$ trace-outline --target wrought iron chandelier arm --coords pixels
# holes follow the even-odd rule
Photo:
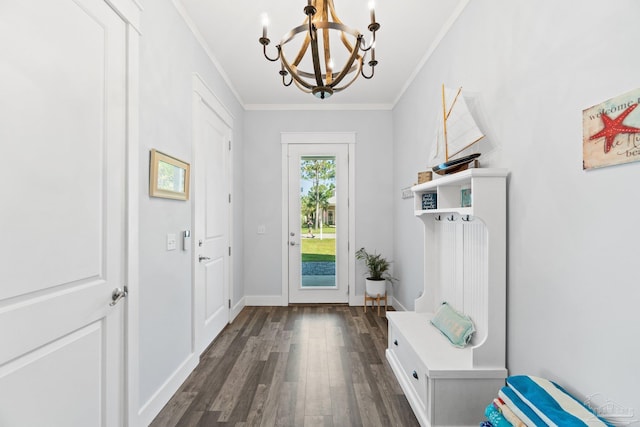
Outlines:
[[[287,84],[286,80],[286,76],[290,74],[289,73],[287,70],[286,71],[284,65],[281,61],[281,69],[279,72],[279,73],[282,77],[282,82],[285,87],[287,87],[291,85],[293,80],[293,78],[292,76]]]
[[[380,24],[376,22],[374,22],[368,26],[368,29],[372,32],[372,36],[371,43],[367,47],[363,37],[360,43],[360,49],[365,52],[370,50],[370,49],[374,48],[376,40],[376,33],[380,28]]]
[[[365,79],[369,79],[373,78],[375,71],[375,66],[371,65],[371,60],[369,63],[371,66],[371,73],[368,77],[364,72],[364,67],[361,67],[360,72],[360,73]]]
[[[359,47],[361,51],[366,52],[370,50],[374,47],[375,43],[375,34],[368,46],[367,47],[364,38],[360,39]]]
[[[267,47],[270,43],[270,39],[266,37],[261,37],[260,39],[259,37],[259,41],[263,46],[263,51],[264,57],[268,60],[272,62],[275,62],[279,60],[281,55],[281,46],[279,45],[276,46],[277,51],[278,55],[274,58],[269,57],[266,50]]]
[[[287,87],[291,85],[293,81],[293,77],[290,77],[290,79],[288,83],[286,81],[286,74],[285,74],[283,75],[282,76],[282,82],[285,87]]]
[[[375,72],[375,67],[378,63],[378,62],[375,58],[375,49],[374,47],[371,51],[371,59],[368,63],[368,64],[371,68],[371,73],[368,77],[364,72],[364,66],[363,68],[362,63],[361,61],[361,65],[360,74],[366,79],[370,79],[374,76]]]

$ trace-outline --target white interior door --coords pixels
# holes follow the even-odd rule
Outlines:
[[[122,20],[102,0],[24,1],[0,1],[0,145],[4,160],[0,172],[0,236],[0,338],[0,426],[119,426],[123,424],[123,300],[111,306],[113,289],[124,286],[125,226],[125,195],[126,29]]]
[[[229,232],[230,228],[230,184],[229,173],[230,141],[231,131],[228,125],[201,99],[197,104],[195,160],[195,188],[194,209],[195,219],[194,242],[194,264],[196,319],[196,341],[199,351],[203,351],[227,324],[229,320],[230,304],[229,296],[230,258]]]
[[[288,266],[289,303],[345,303],[349,301],[348,288],[348,250],[349,228],[348,202],[349,198],[348,144],[289,144],[288,149],[289,166],[288,219],[288,245],[289,249]]]

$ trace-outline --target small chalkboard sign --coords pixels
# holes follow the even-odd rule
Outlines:
[[[437,193],[426,193],[422,194],[422,210],[438,209],[437,208]]]

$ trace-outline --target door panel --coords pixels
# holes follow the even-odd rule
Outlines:
[[[9,1],[0,3],[0,120],[0,140],[5,161],[0,169],[0,199],[4,201],[0,213],[0,235],[4,236],[0,250],[0,337],[0,426],[53,425],[78,426],[94,425],[113,426],[122,425],[123,355],[123,303],[110,307],[112,289],[124,286],[124,196],[126,61],[126,28],[121,19],[101,0],[36,1],[31,2]]]
[[[96,322],[34,351],[26,356],[8,363],[0,369],[0,402],[13,402],[3,407],[1,417],[2,425],[29,426],[62,425],[89,426],[100,426],[101,401],[96,396],[96,390],[101,390],[103,386],[101,373],[104,365],[99,349],[103,338],[103,332],[101,322]],[[68,383],[70,378],[75,378],[73,385],[64,394],[51,392],[60,389],[60,385]],[[29,399],[15,399],[15,395],[31,397]],[[34,378],[40,378],[37,385],[33,383]],[[39,402],[36,411],[33,402]]]
[[[226,306],[226,302],[224,298],[224,293],[218,290],[216,285],[223,276],[225,272],[224,265],[224,257],[211,261],[207,262],[205,266],[206,272],[206,315],[205,322],[207,323],[211,322],[217,313]]]
[[[289,258],[288,263],[289,303],[348,303],[348,203],[349,177],[348,146],[344,144],[290,144],[288,148],[289,164],[288,226]],[[333,165],[335,173],[334,179],[321,180],[315,183],[308,179],[304,179],[303,167],[318,162]],[[317,186],[322,188],[324,194],[311,190]],[[312,224],[310,228],[305,223],[311,219]],[[330,191],[331,185],[335,185],[335,191]],[[305,198],[312,201],[305,203]]]
[[[197,312],[200,331],[198,339],[199,352],[204,350],[226,325],[229,320],[229,217],[229,148],[230,128],[204,103],[200,102],[198,114],[198,132],[196,146],[196,196],[194,200],[195,222],[195,272],[196,304],[204,305]]]

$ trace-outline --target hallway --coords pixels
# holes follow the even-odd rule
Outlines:
[[[362,307],[334,306],[298,306],[285,307],[246,307],[202,355],[200,364],[156,418],[151,426],[275,426],[418,426],[417,421],[383,355],[387,344],[387,320],[369,311],[364,315]]]

